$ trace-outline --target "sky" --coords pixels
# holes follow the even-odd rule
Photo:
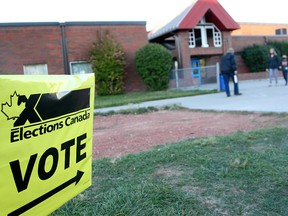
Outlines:
[[[151,30],[159,24],[164,23],[172,19],[195,0],[79,0],[31,0],[1,0],[0,23],[15,22],[57,22],[80,21],[146,21],[146,27],[147,31]],[[260,0],[217,0],[232,17],[237,22],[246,22],[275,23],[288,24],[288,2],[281,0],[273,0],[273,2]]]

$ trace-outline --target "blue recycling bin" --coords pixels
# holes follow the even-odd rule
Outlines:
[[[225,91],[225,84],[223,75],[220,75],[220,91]]]

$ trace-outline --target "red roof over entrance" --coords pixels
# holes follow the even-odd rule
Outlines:
[[[230,31],[235,30],[240,28],[240,27],[219,3],[217,0],[198,0],[193,3],[181,13],[171,21],[167,24],[163,26],[152,31],[149,35],[149,39],[152,40],[170,33],[176,30],[193,29],[205,15],[206,17],[206,21],[214,24],[222,31]]]

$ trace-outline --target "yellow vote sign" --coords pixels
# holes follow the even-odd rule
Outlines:
[[[54,211],[67,201],[87,188],[91,185],[92,159],[93,115],[94,101],[94,75],[38,75],[34,76],[26,75],[0,75],[0,87],[1,91],[0,98],[0,192],[0,215],[46,215]]]

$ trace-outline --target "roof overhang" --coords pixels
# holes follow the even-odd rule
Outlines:
[[[181,30],[192,29],[196,27],[201,19],[205,16],[207,21],[213,23],[218,27],[220,31],[232,31],[240,28],[239,24],[233,20],[233,19],[226,11],[218,2],[217,0],[198,0],[188,7],[181,13],[172,20],[167,24],[161,27],[157,28],[149,33],[148,38],[150,40],[157,40],[157,38],[162,37],[162,38],[170,34],[171,36],[171,32],[176,32]]]

